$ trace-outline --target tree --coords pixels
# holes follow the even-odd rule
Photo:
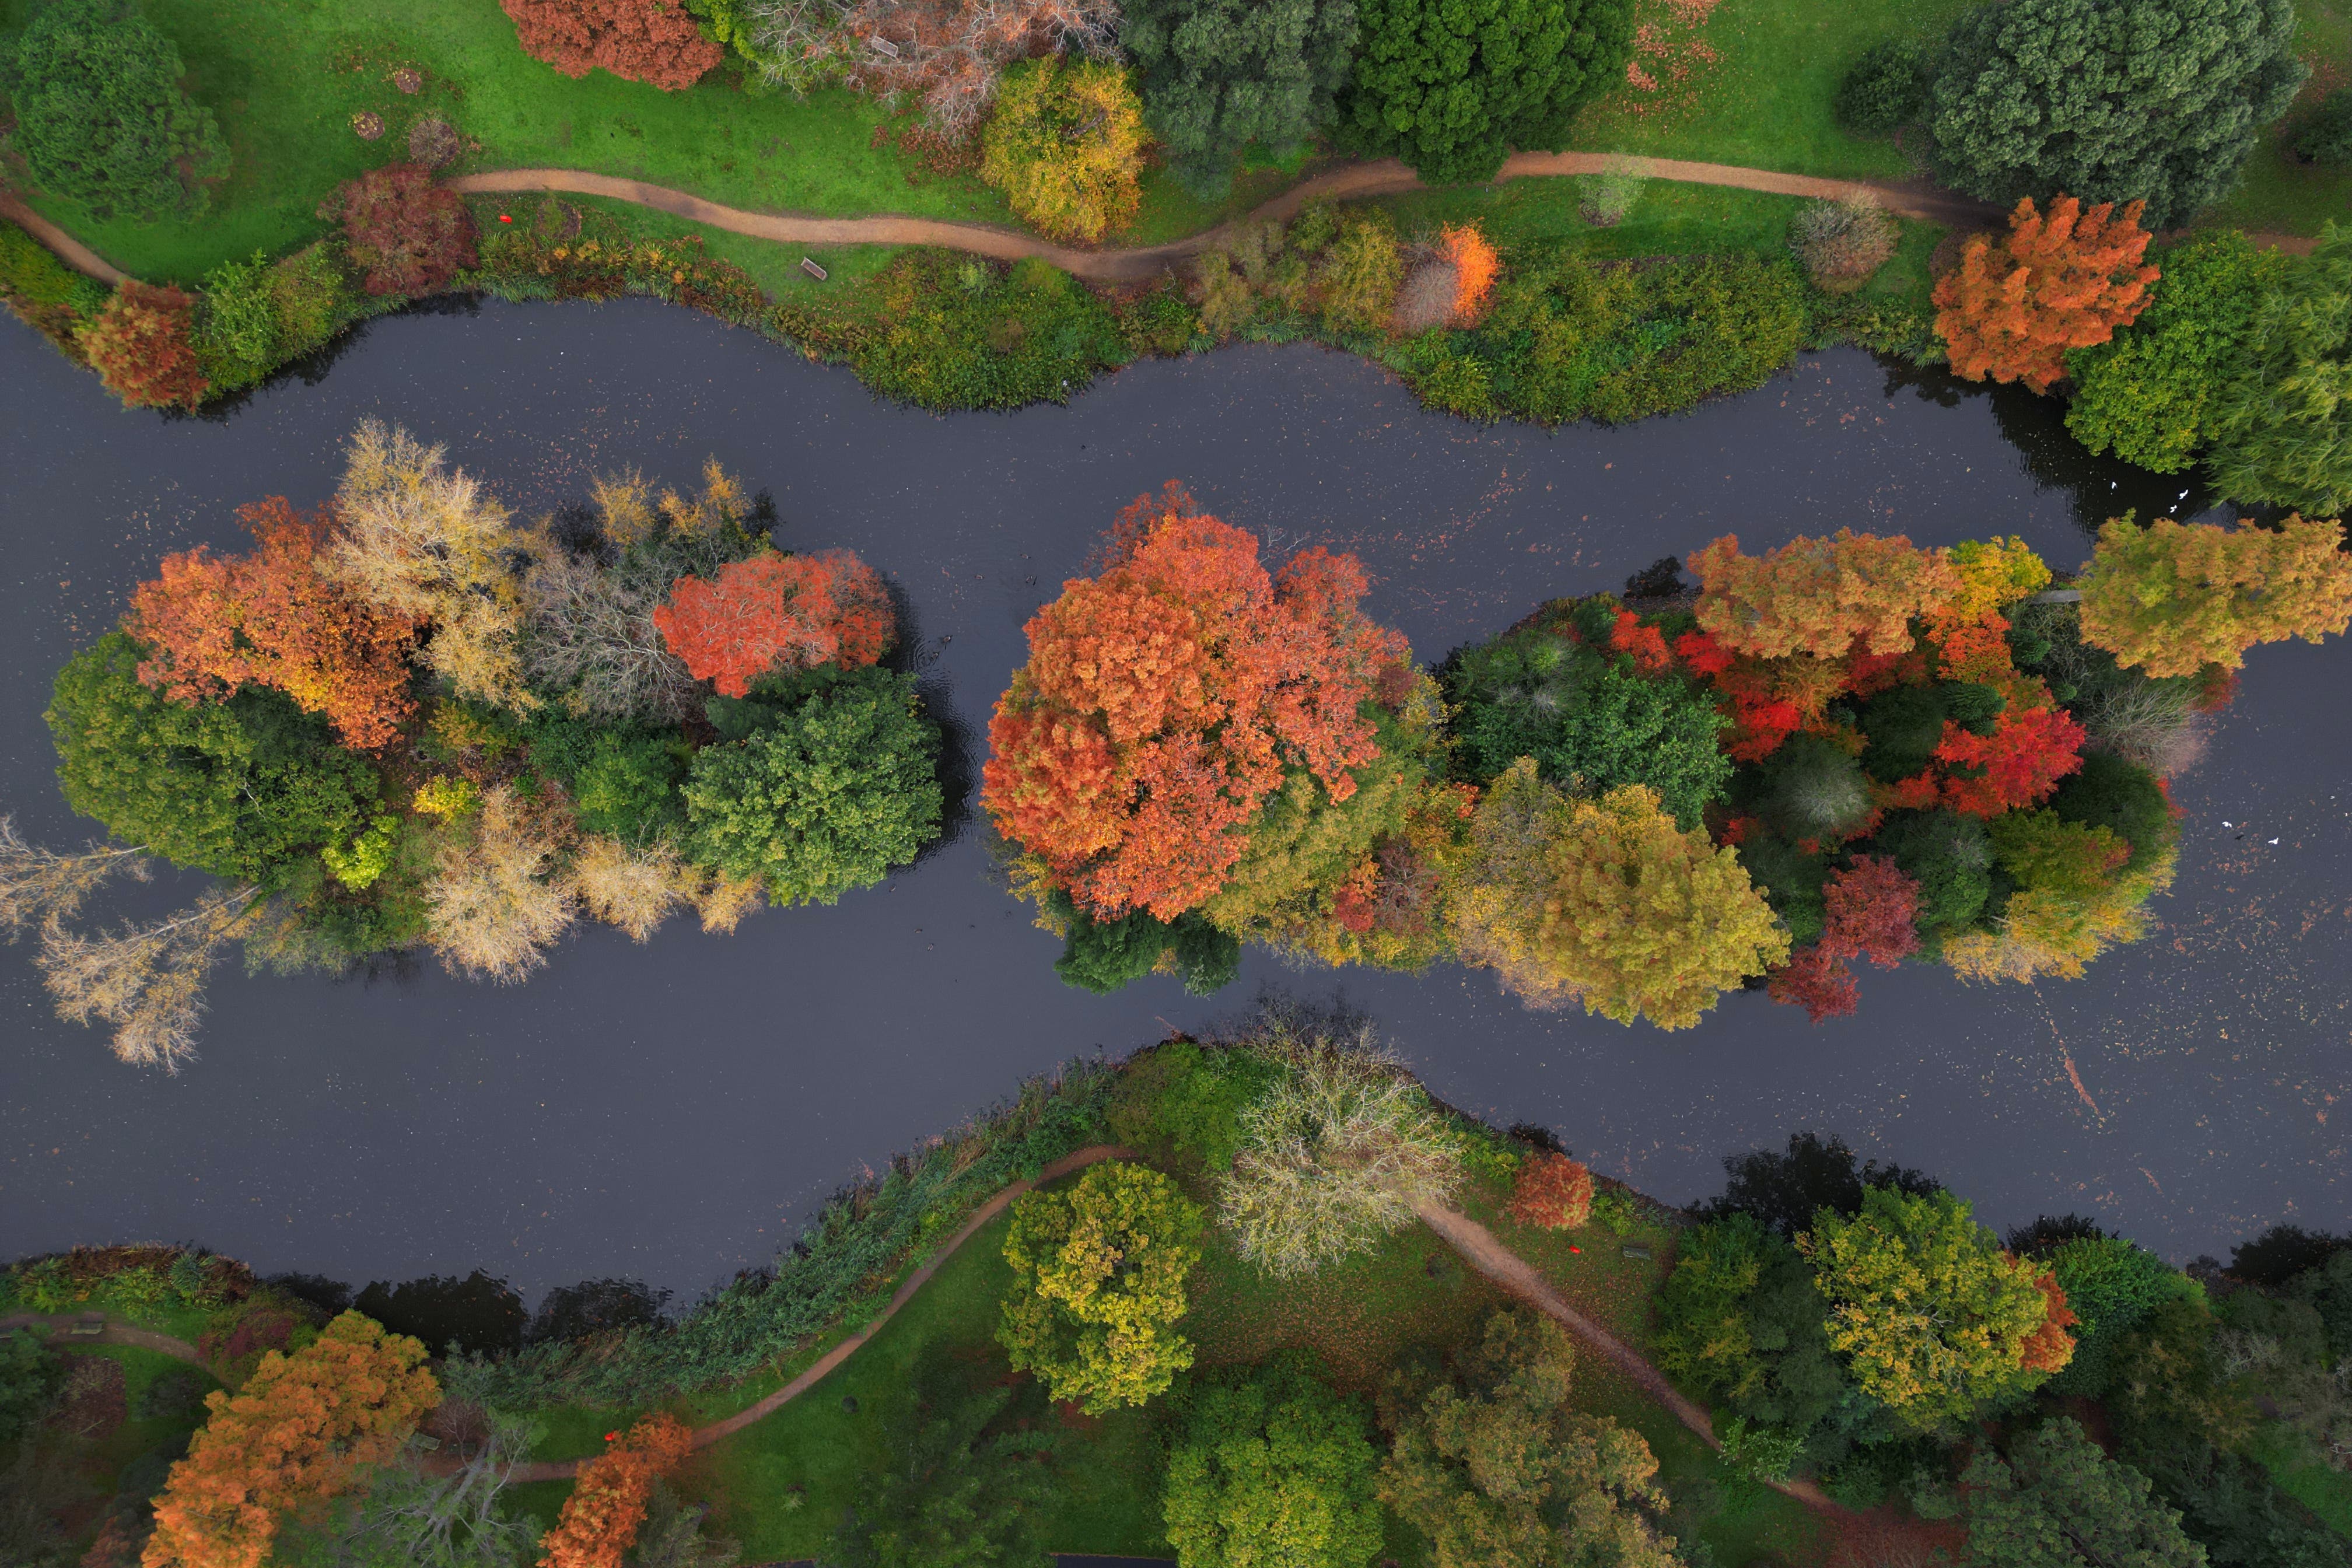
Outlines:
[[[346,1499],[323,1522],[298,1514],[281,1525],[269,1561],[291,1568],[520,1568],[532,1560],[536,1528],[508,1518],[499,1500],[515,1471],[528,1458],[532,1437],[527,1422],[493,1416],[488,1436],[448,1470],[431,1469],[414,1444],[371,1474],[365,1491]]]
[[[2258,249],[2239,231],[2205,233],[2160,254],[2161,278],[2141,316],[2106,342],[2068,353],[2065,372],[2073,385],[2066,426],[2094,453],[2107,451],[2160,473],[2180,472],[2209,440],[2218,370],[2233,364],[2249,341],[2263,297],[2284,277],[2289,258],[2281,251]]]
[[[2309,116],[2294,143],[2294,152],[2302,161],[2338,165],[2352,163],[2352,89],[2339,88],[2327,95]]]
[[[133,923],[92,937],[71,932],[55,912],[46,921],[36,964],[62,1019],[86,1025],[94,1019],[116,1026],[110,1047],[118,1059],[131,1065],[162,1067],[170,1073],[193,1058],[205,978],[223,948],[255,932],[262,910],[255,901],[258,889],[249,886],[202,893],[192,908],[144,923]]]
[[[921,102],[930,130],[950,143],[969,138],[996,92],[1000,72],[1007,63],[1027,57],[1042,44],[1055,53],[1115,64],[1119,58],[1116,37],[1121,15],[1115,0],[857,0],[848,10],[841,29],[854,38],[881,37],[889,47],[855,49],[848,58],[846,79],[852,86],[891,101],[911,99]]]
[[[1689,1027],[1714,1005],[1717,994],[1785,960],[1790,943],[1731,848],[1713,846],[1703,830],[1681,831],[1647,788],[1623,785],[1596,801],[1569,798],[1538,778],[1533,762],[1524,759],[1496,780],[1476,808],[1471,858],[1454,894],[1451,918],[1464,962],[1493,968],[1533,1006],[1571,1002],[1623,1024],[1645,1016],[1660,1029]]]
[[[1491,179],[1512,147],[1556,150],[1565,144],[1570,122],[1581,108],[1617,83],[1633,55],[1632,7],[1619,0],[1484,0],[1443,4],[1435,0],[1358,0],[1359,45],[1353,79],[1341,106],[1346,132],[1368,151],[1396,154],[1433,184]]]
[[[1569,1407],[1575,1357],[1573,1346],[1559,1325],[1525,1310],[1505,1310],[1488,1318],[1482,1338],[1446,1369],[1422,1362],[1392,1372],[1379,1399],[1380,1420],[1393,1440],[1381,1472],[1381,1500],[1429,1538],[1436,1568],[1544,1568],[1552,1563],[1606,1563],[1614,1568],[1675,1568],[1675,1538],[1658,1534],[1650,1517],[1664,1510],[1668,1500],[1654,1481],[1658,1464],[1643,1437],[1609,1417],[1575,1414]]]
[[[16,40],[0,44],[0,81],[16,115],[10,142],[44,191],[80,204],[100,223],[121,217],[148,222],[169,216],[194,216],[207,204],[207,181],[226,175],[230,157],[211,111],[190,102],[180,89],[186,71],[177,48],[153,27],[131,0],[47,0]]]
[[[53,914],[61,920],[75,916],[86,898],[120,872],[142,881],[149,879],[150,868],[140,849],[91,843],[82,853],[61,855],[26,841],[15,827],[13,816],[0,814],[0,925],[11,940]]]
[[[192,300],[185,293],[170,287],[152,287],[126,278],[102,312],[78,331],[76,342],[82,354],[109,389],[131,407],[194,407],[210,390],[192,340]]]
[[[624,79],[646,82],[670,92],[689,87],[722,60],[725,51],[719,43],[705,37],[683,0],[501,0],[502,8],[515,24],[522,50],[573,79],[599,67]]]
[[[1864,855],[1832,875],[1824,889],[1826,913],[1823,948],[1840,958],[1864,958],[1881,967],[1895,967],[1919,947],[1917,923],[1919,884],[1886,857]]]
[[[1220,200],[1230,188],[1234,159],[1252,143],[1277,153],[1300,145],[1332,120],[1335,94],[1348,79],[1357,37],[1356,0],[1276,0],[1267,5],[1238,0],[1127,0],[1118,40],[1139,68],[1147,121],[1179,177],[1202,199]]]
[[[1842,1138],[1802,1131],[1790,1134],[1783,1150],[1757,1149],[1725,1157],[1726,1190],[1700,1211],[1711,1219],[1737,1213],[1748,1214],[1781,1237],[1791,1238],[1809,1227],[1823,1207],[1848,1215],[1859,1213],[1868,1189],[1885,1184],[1907,1194],[1923,1194],[1939,1191],[1939,1184],[1920,1171],[1873,1160],[1862,1162]]]
[[[973,1390],[931,1364],[918,1363],[916,1393],[919,1401],[908,1436],[894,1443],[888,1466],[869,1470],[836,1531],[825,1561],[852,1568],[1047,1568],[1053,1560],[1043,1548],[1043,1526],[1053,1497],[1047,1460],[1054,1440],[1025,1421],[1014,1429],[997,1429],[1013,1391],[1001,1386]]]
[[[1927,121],[1944,182],[1973,196],[2005,204],[2064,189],[2092,202],[2144,202],[2151,227],[2175,228],[2230,191],[2261,130],[2285,111],[2305,73],[2293,52],[2297,21],[2290,0],[2028,0],[1967,12],[1954,26],[1930,89]]]
[[[1942,785],[1945,803],[1955,810],[1988,818],[2008,810],[2032,806],[2048,797],[2062,778],[2083,766],[2080,750],[2085,735],[2081,726],[2060,708],[2004,709],[1990,735],[1979,735],[1948,719],[1934,759],[1948,771]]]
[[[1200,1257],[1204,1215],[1169,1177],[1141,1166],[1115,1161],[1093,1165],[1068,1189],[1029,1193],[1014,1202],[1003,1250],[1016,1280],[1005,1300],[998,1336],[1016,1370],[1036,1373],[1055,1400],[1078,1403],[1089,1415],[1149,1400],[1193,1363],[1192,1346],[1174,1327],[1189,1309],[1185,1281]]]
[[[1891,132],[1913,119],[1920,110],[1927,87],[1928,63],[1918,45],[1906,39],[1889,39],[1867,47],[1843,77],[1833,108],[1840,123],[1864,135]]]
[[[361,269],[364,290],[377,296],[418,296],[443,289],[457,270],[477,265],[474,222],[460,195],[435,182],[430,172],[414,163],[395,163],[369,171],[340,185],[324,205],[320,216],[340,221],[352,262]]]
[[[143,1553],[144,1568],[257,1568],[267,1559],[281,1510],[327,1499],[396,1453],[422,1414],[439,1403],[440,1395],[420,1344],[348,1310],[329,1323],[313,1343],[289,1355],[270,1350],[237,1393],[215,1392],[205,1396],[210,1418],[193,1438],[186,1457],[175,1463],[154,1507],[155,1531]]]
[[[1556,1151],[1538,1151],[1522,1157],[1514,1174],[1510,1216],[1518,1223],[1550,1229],[1574,1228],[1587,1223],[1591,1215],[1594,1187],[1591,1171],[1581,1163]]]
[[[2021,381],[2039,394],[2066,374],[2068,351],[2101,344],[2138,318],[2160,270],[2141,261],[2150,237],[2138,224],[2141,205],[2134,201],[2116,220],[2108,203],[2083,211],[2075,196],[2059,195],[2045,216],[2037,212],[2032,197],[2021,198],[2011,216],[2011,230],[1998,245],[1986,234],[1969,237],[1958,265],[1936,284],[1937,330],[1948,344],[1953,371],[1969,380]]]
[[[331,508],[299,515],[282,496],[242,507],[238,515],[256,537],[257,548],[247,557],[211,557],[204,547],[164,558],[159,578],[135,590],[124,629],[152,650],[140,678],[176,701],[218,701],[248,682],[281,691],[306,711],[326,716],[348,746],[377,750],[395,740],[412,712],[405,655],[415,632],[411,621],[371,610],[320,574],[320,552],[335,527]]]
[[[1866,1188],[1858,1215],[1848,1215],[1824,1208],[1795,1245],[1814,1267],[1816,1286],[1830,1306],[1829,1341],[1846,1358],[1857,1385],[1914,1427],[1935,1430],[1970,1419],[1986,1402],[2032,1386],[2042,1378],[2021,1365],[2027,1344],[2046,1321],[2049,1303],[2037,1285],[2038,1269],[2001,1250],[1993,1233],[1973,1221],[1969,1205],[1948,1193],[1906,1194],[1889,1185]]]
[[[574,863],[573,876],[583,907],[594,918],[621,928],[636,942],[646,942],[678,904],[687,900],[702,878],[680,862],[676,852],[665,844],[637,849],[611,837],[598,836],[583,838]]]
[[[911,678],[868,667],[822,683],[749,738],[705,747],[695,755],[683,793],[688,820],[683,848],[688,859],[733,879],[759,879],[776,903],[835,902],[842,893],[879,881],[891,867],[908,862],[939,831],[944,800],[936,774],[938,731],[922,714]]]
[[[1052,879],[1097,918],[1115,918],[1139,906],[1167,921],[1213,897],[1245,850],[1247,828],[1293,767],[1309,772],[1337,803],[1356,791],[1351,771],[1378,756],[1376,726],[1360,713],[1382,670],[1410,657],[1402,637],[1360,614],[1366,580],[1354,558],[1307,550],[1273,578],[1258,562],[1255,539],[1197,510],[1189,494],[1172,486],[1126,509],[1100,576],[1074,580],[1026,626],[1031,656],[996,707],[982,801],[1004,836],[1044,858]]]
[[[1741,554],[1737,535],[1722,536],[1691,557],[1688,564],[1702,584],[1696,612],[1699,626],[1725,650],[1770,660],[1802,653],[1822,660],[1843,658],[1857,641],[1871,654],[1903,654],[1914,646],[1910,624],[1915,617],[1931,616],[1958,590],[1959,579],[1946,552],[1915,548],[1906,536],[1885,538],[1843,530],[1832,539],[1797,538],[1759,558]]]
[[[503,782],[485,792],[469,837],[445,842],[425,890],[429,941],[452,973],[485,977],[504,984],[517,984],[545,963],[544,950],[566,931],[575,918],[578,895],[574,883],[562,874],[562,859],[572,838],[572,826],[558,797],[546,793],[528,797]]]
[[[1806,1436],[1838,1406],[1851,1386],[1832,1354],[1826,1332],[1824,1304],[1803,1259],[1790,1244],[1752,1215],[1733,1211],[1685,1230],[1677,1243],[1675,1266],[1658,1289],[1654,1349],[1660,1367],[1684,1387],[1759,1427]]]
[[[2071,1418],[2060,1416],[2013,1440],[2006,1457],[1989,1447],[1979,1450],[1962,1476],[1971,1559],[1990,1568],[2063,1568],[2125,1563],[2139,1568],[2204,1568],[2208,1553],[2182,1531],[2180,1514],[2154,1497],[2147,1476],[2110,1458]]]
[[[879,574],[847,550],[831,550],[805,555],[768,552],[723,566],[711,580],[687,575],[674,583],[667,600],[650,613],[663,640],[696,679],[709,679],[722,695],[746,697],[752,680],[764,674],[829,667],[847,670],[875,664],[895,637],[895,614]]]
[[[403,429],[364,419],[353,433],[336,503],[343,526],[331,543],[329,574],[381,612],[429,624],[433,631],[419,655],[428,668],[449,680],[458,696],[527,712],[537,702],[523,683],[520,645],[523,609],[513,564],[522,544],[505,509],[463,470],[446,468],[444,447],[422,446]]]
[[[1349,1041],[1321,1028],[1297,1029],[1277,1016],[1267,1021],[1249,1043],[1285,1065],[1286,1071],[1238,1116],[1239,1144],[1230,1170],[1218,1184],[1219,1216],[1244,1258],[1278,1279],[1301,1276],[1356,1253],[1371,1251],[1384,1237],[1413,1224],[1421,1205],[1448,1204],[1462,1181],[1462,1142],[1416,1082],[1375,1051],[1369,1031]]]
[[[583,1464],[555,1527],[543,1538],[541,1568],[622,1568],[624,1555],[636,1540],[655,1482],[682,1462],[691,1448],[692,1433],[674,1417],[665,1413],[642,1417],[616,1439],[609,1435],[607,1450]]]
[[[1168,1454],[1161,1501],[1166,1533],[1181,1568],[1366,1568],[1380,1553],[1383,1540],[1381,1509],[1373,1489],[1377,1460],[1361,1405],[1332,1392],[1294,1360],[1279,1360],[1270,1367],[1219,1379],[1192,1390],[1181,1431]]]
[[[1017,216],[1052,238],[1091,244],[1130,223],[1140,203],[1139,175],[1146,137],[1140,106],[1121,68],[1050,57],[1016,65],[1003,72],[995,104],[982,132],[980,176],[1003,193]]]
[[[2210,406],[2211,465],[2218,488],[2242,500],[2269,502],[2326,517],[2352,510],[2352,400],[2341,393],[2352,365],[2352,226],[2331,223],[2315,251],[2288,267],[2283,283],[2266,292],[2231,371],[2221,380]]]
[[[2144,528],[2125,518],[2104,524],[2094,556],[2081,577],[2083,639],[2157,677],[2192,675],[2210,664],[2238,669],[2249,647],[2296,637],[2315,644],[2352,626],[2352,560],[2344,553],[2342,524],[2297,516],[2273,530],[2242,519],[2234,530],[2162,518]]]
[[[1787,964],[1772,971],[1768,979],[1768,994],[1777,1003],[1805,1007],[1811,1022],[1818,1024],[1831,1017],[1853,1016],[1858,1009],[1858,983],[1846,961],[1820,941],[1794,949]]]

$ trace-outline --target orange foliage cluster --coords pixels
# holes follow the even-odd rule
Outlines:
[[[83,354],[108,389],[131,407],[195,406],[210,388],[194,351],[192,335],[193,300],[180,289],[126,279],[98,318],[81,330],[77,340]]]
[[[1862,855],[1832,875],[1824,887],[1825,914],[1822,947],[1837,959],[1864,958],[1881,967],[1895,967],[1919,947],[1916,921],[1919,884],[1887,858]]]
[[[680,1464],[691,1447],[689,1429],[666,1413],[640,1419],[604,1453],[581,1467],[573,1492],[565,1500],[557,1526],[543,1538],[540,1568],[621,1568],[625,1554],[636,1539],[655,1480]]]
[[[1522,1224],[1549,1229],[1569,1228],[1583,1225],[1590,1219],[1595,1184],[1588,1167],[1560,1152],[1549,1151],[1533,1153],[1521,1161],[1514,1176],[1510,1217]]]
[[[2138,225],[2143,204],[2134,202],[2115,217],[2111,202],[2084,211],[2077,198],[2060,195],[2042,216],[2031,198],[2021,199],[2011,218],[2011,231],[1999,245],[1981,234],[1969,240],[1958,268],[1937,283],[1937,331],[1947,340],[1953,371],[1970,380],[2021,381],[2038,394],[2065,375],[2065,351],[2105,342],[2143,310],[2159,268],[2141,262],[2151,236]]]
[[[1502,266],[1497,253],[1475,223],[1459,226],[1444,226],[1440,232],[1440,248],[1455,270],[1457,284],[1451,319],[1455,326],[1471,326],[1483,314]]]
[[[1611,632],[1610,646],[1612,651],[1629,656],[1639,671],[1645,676],[1664,674],[1672,668],[1674,660],[1660,628],[1643,624],[1634,613],[1621,608]]]
[[[327,1326],[317,1342],[289,1356],[268,1352],[239,1393],[208,1394],[209,1421],[193,1438],[187,1456],[175,1464],[154,1506],[155,1527],[142,1555],[143,1568],[257,1568],[267,1557],[282,1511],[332,1496],[362,1468],[388,1461],[423,1415],[439,1403],[439,1392],[417,1340],[386,1332],[372,1320],[348,1310]]]
[[[281,691],[305,710],[327,716],[347,745],[362,750],[379,749],[396,739],[411,712],[405,657],[417,629],[412,619],[383,614],[356,599],[318,570],[322,549],[335,531],[331,508],[299,514],[284,497],[273,497],[238,510],[258,546],[245,557],[212,556],[205,547],[164,558],[158,579],[142,584],[133,594],[126,628],[152,652],[138,672],[142,680],[178,701],[218,701],[248,682]]]
[[[2021,1368],[2029,1372],[2053,1373],[2063,1369],[2072,1360],[2076,1342],[2067,1329],[2080,1320],[2067,1304],[2067,1300],[2053,1273],[2045,1272],[2035,1281],[2048,1306],[2043,1324],[2021,1342]]]
[[[1142,496],[1120,516],[1100,575],[1073,581],[1027,624],[1031,657],[996,707],[982,799],[1003,833],[1041,858],[1077,903],[1105,919],[1141,907],[1169,921],[1214,894],[1245,847],[1244,829],[1290,768],[1307,769],[1337,801],[1355,793],[1349,770],[1378,756],[1374,728],[1358,710],[1379,689],[1380,671],[1409,658],[1402,636],[1364,618],[1358,606],[1368,582],[1355,558],[1310,549],[1272,578],[1258,559],[1255,537],[1198,510],[1192,498],[1172,480],[1160,497]]]
[[[523,51],[576,79],[599,67],[624,79],[644,81],[666,90],[679,90],[690,86],[724,58],[723,46],[704,37],[682,0],[501,0],[502,8],[516,25]]]
[[[834,550],[802,555],[767,553],[725,565],[712,580],[682,576],[652,616],[662,637],[696,679],[711,680],[719,693],[738,699],[746,695],[751,681],[770,670],[800,670],[828,664],[846,670],[874,664],[887,647],[894,631],[894,613],[879,575],[850,551]]]
[[[1774,660],[1802,653],[1828,660],[1845,657],[1858,640],[1869,653],[1894,656],[1913,647],[1912,620],[1933,613],[1959,592],[1960,576],[1942,551],[1920,551],[1905,536],[1882,537],[1843,530],[1832,540],[1800,537],[1757,558],[1741,553],[1736,534],[1720,537],[1688,559],[1702,585],[1696,613],[1700,626],[1728,652]]]

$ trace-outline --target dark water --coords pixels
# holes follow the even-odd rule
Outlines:
[[[1866,974],[1861,1016],[1825,1026],[1743,994],[1681,1035],[1519,1009],[1481,975],[1293,973],[1254,952],[1236,988],[1205,1003],[1159,979],[1102,999],[1058,984],[1052,941],[990,882],[971,834],[838,908],[762,913],[729,939],[675,923],[647,947],[586,927],[530,984],[507,990],[453,980],[435,966],[369,983],[217,976],[200,1062],[175,1079],[117,1066],[100,1035],[51,1018],[20,948],[0,952],[0,1256],[102,1239],[196,1239],[257,1264],[363,1280],[485,1267],[524,1288],[618,1273],[691,1290],[773,1250],[831,1186],[1072,1054],[1122,1051],[1237,1009],[1263,986],[1369,1008],[1440,1095],[1502,1120],[1545,1121],[1596,1164],[1671,1201],[1712,1191],[1721,1153],[1812,1125],[1945,1177],[1997,1225],[2072,1209],[2095,1213],[2175,1257],[2216,1250],[2274,1220],[2339,1226],[2351,1217],[2334,1115],[2347,1092],[2352,860],[2342,708],[2352,648],[2259,649],[2207,762],[2176,785],[2189,816],[2179,879],[2155,939],[2102,959],[2084,983],[1972,991],[1934,968]],[[8,546],[0,631],[1,798],[33,838],[65,845],[85,833],[57,796],[40,712],[54,668],[112,621],[129,587],[169,549],[241,543],[233,506],[277,491],[308,505],[332,489],[341,436],[369,413],[408,424],[527,510],[581,495],[591,468],[633,464],[682,484],[709,452],[778,500],[789,546],[850,545],[904,585],[927,672],[972,737],[1024,649],[1020,630],[1127,499],[1173,476],[1276,550],[1319,542],[1360,552],[1377,579],[1371,606],[1433,659],[1556,594],[1611,586],[1651,560],[1736,531],[1754,548],[1846,524],[1937,542],[2015,531],[2063,565],[2088,553],[2083,517],[2175,502],[2178,486],[2091,466],[2034,404],[1900,384],[1859,353],[1817,354],[1756,395],[1622,430],[1484,428],[1426,414],[1379,371],[1312,348],[1251,348],[1123,372],[1064,408],[947,418],[877,405],[850,378],[685,312],[636,302],[388,320],[311,384],[277,385],[219,422],[125,414],[14,320],[0,321],[0,525]]]

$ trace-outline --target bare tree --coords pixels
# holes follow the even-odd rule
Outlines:
[[[203,1011],[205,980],[224,946],[244,935],[255,921],[257,887],[207,892],[190,909],[152,922],[86,936],[68,931],[56,910],[45,919],[37,963],[61,1017],[79,1024],[100,1020],[116,1026],[111,1049],[121,1061],[173,1071],[194,1056],[194,1034]]]
[[[15,826],[12,816],[0,816],[0,927],[5,927],[12,941],[27,927],[50,915],[66,920],[78,913],[85,898],[120,872],[143,881],[150,876],[143,848],[104,846],[93,842],[82,854],[60,855],[24,840]]]
[[[711,934],[732,933],[745,917],[763,906],[765,900],[764,885],[758,877],[733,878],[720,872],[709,872],[704,881],[687,895],[698,911],[704,932]]]
[[[641,717],[672,723],[687,716],[698,687],[683,660],[667,649],[651,616],[662,602],[668,584],[653,586],[622,566],[607,570],[592,559],[552,549],[540,553],[524,583],[531,623],[528,657],[530,674],[543,685],[569,692],[569,706],[585,717]]]
[[[598,836],[583,838],[573,869],[583,903],[593,917],[625,930],[635,941],[644,943],[702,879],[664,844],[639,850],[610,837]]]
[[[452,973],[482,976],[505,984],[518,983],[545,963],[545,951],[575,920],[579,895],[561,862],[573,833],[568,808],[548,791],[527,800],[509,784],[499,784],[484,794],[470,841],[459,840],[443,847],[426,890],[430,942]]]
[[[1115,40],[1121,13],[1116,0],[857,0],[847,16],[846,31],[852,35],[846,79],[852,86],[894,102],[908,98],[920,102],[931,125],[943,135],[960,140],[973,132],[992,100],[1000,70],[1010,61],[1057,52],[1112,62],[1121,58]]]

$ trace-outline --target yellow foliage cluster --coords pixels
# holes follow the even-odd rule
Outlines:
[[[2294,637],[2315,643],[2352,625],[2352,558],[2344,553],[2341,522],[2292,516],[2275,531],[2242,521],[2235,530],[2161,519],[2143,529],[2127,518],[2109,521],[2102,529],[2095,555],[2082,575],[2081,628],[2085,640],[2158,677],[2192,675],[2210,663],[2239,668],[2247,647]]]
[[[1146,140],[1140,104],[1121,67],[1047,58],[1010,68],[1003,75],[994,109],[983,132],[981,177],[1003,193],[1014,212],[1034,227],[1056,239],[1091,244],[1131,221],[1140,203],[1139,175]]]

